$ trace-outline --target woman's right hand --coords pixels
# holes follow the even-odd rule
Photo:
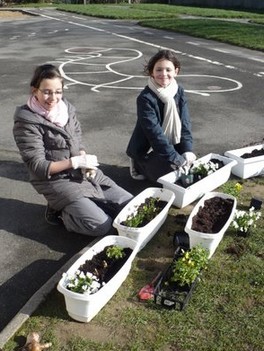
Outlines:
[[[88,154],[83,154],[83,155],[71,157],[70,160],[71,160],[72,168],[75,169],[81,168],[88,169],[97,169],[97,166],[99,166],[98,159],[97,161],[97,156]]]

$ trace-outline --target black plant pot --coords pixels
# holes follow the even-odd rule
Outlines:
[[[174,234],[173,239],[173,244],[175,249],[179,247],[181,247],[185,250],[191,249],[190,248],[190,244],[189,235],[185,232],[180,232],[176,231]]]
[[[184,188],[186,188],[194,183],[194,175],[192,174],[186,174],[188,175],[182,174],[180,178],[180,180]]]
[[[256,197],[252,197],[250,204],[250,208],[253,207],[256,209],[254,210],[260,210],[263,202],[263,199],[258,198]]]
[[[181,247],[178,247],[175,252],[175,256],[172,262],[169,266],[164,272],[155,287],[154,292],[154,300],[155,304],[162,306],[168,309],[184,310],[186,307],[199,280],[199,275],[195,280],[190,286],[186,285],[184,286],[180,286],[176,283],[169,282],[172,271],[173,262],[180,257]]]

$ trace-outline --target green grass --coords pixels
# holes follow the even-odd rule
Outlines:
[[[38,331],[42,336],[43,341],[49,341],[53,342],[52,351],[165,351],[173,350],[182,351],[249,351],[259,351],[263,349],[264,329],[264,317],[263,313],[264,295],[263,234],[264,216],[257,222],[258,226],[246,237],[237,236],[234,230],[230,227],[209,263],[207,270],[203,272],[202,279],[198,284],[185,311],[167,310],[156,305],[152,302],[140,303],[137,299],[137,293],[161,268],[165,268],[171,260],[174,250],[172,243],[173,233],[184,228],[175,222],[175,216],[180,213],[188,214],[192,208],[188,207],[184,209],[171,208],[168,218],[159,232],[136,257],[129,276],[115,295],[91,322],[84,324],[72,321],[66,313],[63,296],[54,289],[45,301],[6,345],[3,351],[10,351],[18,346],[17,340],[31,331]],[[264,179],[260,177],[241,181],[243,188],[238,198],[238,207],[243,208],[249,206],[252,194],[264,194]],[[217,190],[222,191],[228,188],[225,184]],[[228,183],[233,184],[239,180],[231,179]]]
[[[196,37],[204,38],[227,43],[255,50],[264,51],[264,12],[240,11],[209,8],[189,7],[159,4],[135,4],[122,3],[118,4],[89,4],[85,5],[81,4],[53,4],[60,10],[90,16],[113,19],[133,20],[137,20],[141,26],[149,27],[183,33]],[[50,4],[42,3],[36,4],[28,4],[29,7],[51,6]],[[235,23],[233,19],[244,20],[244,22]],[[198,18],[191,18],[181,17],[184,16],[195,16]],[[23,7],[28,6],[24,4]]]
[[[139,24],[142,26],[155,28],[188,34],[192,36],[228,43],[242,47],[257,50],[264,51],[264,26],[261,25],[264,23],[264,14],[241,11],[224,10],[216,9],[162,5],[154,4],[136,4],[134,5],[59,5],[57,9],[78,13],[85,15],[117,19],[140,20]],[[180,15],[203,16],[205,19],[179,18]],[[233,20],[234,18],[251,20],[249,23],[237,23],[227,20]],[[221,20],[209,19],[209,17],[221,19],[225,19],[225,21]]]
[[[264,50],[264,26],[258,26],[254,24],[246,24],[216,20],[202,19],[190,19],[186,20],[182,19],[168,20],[170,19],[163,20],[163,19],[158,22],[154,20],[144,21],[139,22],[143,26],[162,29],[170,30],[175,32],[179,32],[202,38],[224,42],[239,46],[257,50]]]
[[[236,18],[243,19],[253,19],[264,18],[264,13],[257,13],[242,11],[238,11],[208,8],[190,7],[155,4],[126,4],[122,3],[117,5],[113,4],[107,4],[93,5],[95,4],[86,5],[60,4],[56,5],[58,9],[65,9],[63,10],[94,16],[102,15],[104,17],[130,19],[154,18],[178,16],[183,15],[209,17],[232,19]]]
[[[146,11],[146,12],[139,8],[135,8],[131,9],[130,6],[100,5],[91,5],[87,6],[79,5],[59,5],[56,7],[60,10],[86,15],[98,17],[114,19],[128,19],[132,20],[139,19],[165,18],[175,17],[175,14],[167,12],[161,11]]]

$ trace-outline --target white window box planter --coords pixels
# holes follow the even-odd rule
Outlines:
[[[243,179],[247,179],[247,178],[259,176],[264,174],[264,155],[245,159],[240,157],[242,155],[245,153],[251,153],[254,149],[259,150],[263,148],[264,144],[261,144],[257,145],[246,147],[225,152],[225,156],[229,157],[232,159],[237,161],[237,165],[235,165],[232,169],[232,174],[233,174]]]
[[[125,206],[114,220],[113,225],[118,231],[118,235],[130,238],[134,240],[140,245],[139,249],[141,250],[158,231],[166,219],[170,208],[174,200],[175,195],[171,190],[160,188],[151,187],[146,189],[139,194],[135,197]],[[128,216],[136,212],[136,208],[149,197],[153,197],[158,198],[163,201],[167,202],[166,206],[162,210],[155,218],[143,227],[130,227],[120,224],[126,220]]]
[[[171,172],[159,178],[158,182],[162,184],[164,188],[172,190],[175,194],[174,205],[179,208],[183,208],[201,197],[206,193],[215,189],[226,182],[230,178],[231,170],[236,164],[238,162],[227,157],[222,156],[218,154],[210,153],[200,158],[199,160],[206,163],[213,159],[217,159],[224,162],[224,166],[223,167],[211,174],[186,188],[174,183],[179,179],[181,175],[179,171]]]
[[[69,316],[75,320],[82,322],[89,322],[105,305],[113,296],[127,277],[130,271],[132,263],[138,251],[138,245],[134,240],[119,236],[113,236],[109,235],[100,240],[92,246],[78,259],[75,262],[68,270],[65,274],[74,274],[79,267],[87,260],[89,260],[96,254],[104,250],[105,247],[111,245],[117,245],[125,248],[129,248],[133,250],[128,259],[122,267],[113,278],[108,281],[100,290],[93,294],[89,295],[73,292],[67,289],[66,288],[66,278],[62,277],[57,286],[58,291],[64,295],[66,307]]]
[[[216,192],[209,192],[203,196],[198,202],[193,209],[188,219],[184,230],[189,236],[190,248],[200,244],[209,250],[209,258],[211,258],[219,244],[223,238],[224,234],[230,225],[234,217],[237,204],[237,199],[233,196],[228,194]],[[193,217],[196,215],[200,208],[204,206],[204,202],[209,199],[214,197],[220,197],[224,199],[233,199],[233,206],[230,213],[229,217],[221,229],[216,233],[205,233],[197,231],[192,229]]]

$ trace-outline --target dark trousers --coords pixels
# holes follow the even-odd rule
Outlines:
[[[138,172],[139,173],[144,175],[147,179],[151,181],[156,182],[158,178],[177,169],[179,169],[175,165],[169,162],[157,154],[153,152],[150,152],[144,157],[140,159],[135,160],[135,167]]]

